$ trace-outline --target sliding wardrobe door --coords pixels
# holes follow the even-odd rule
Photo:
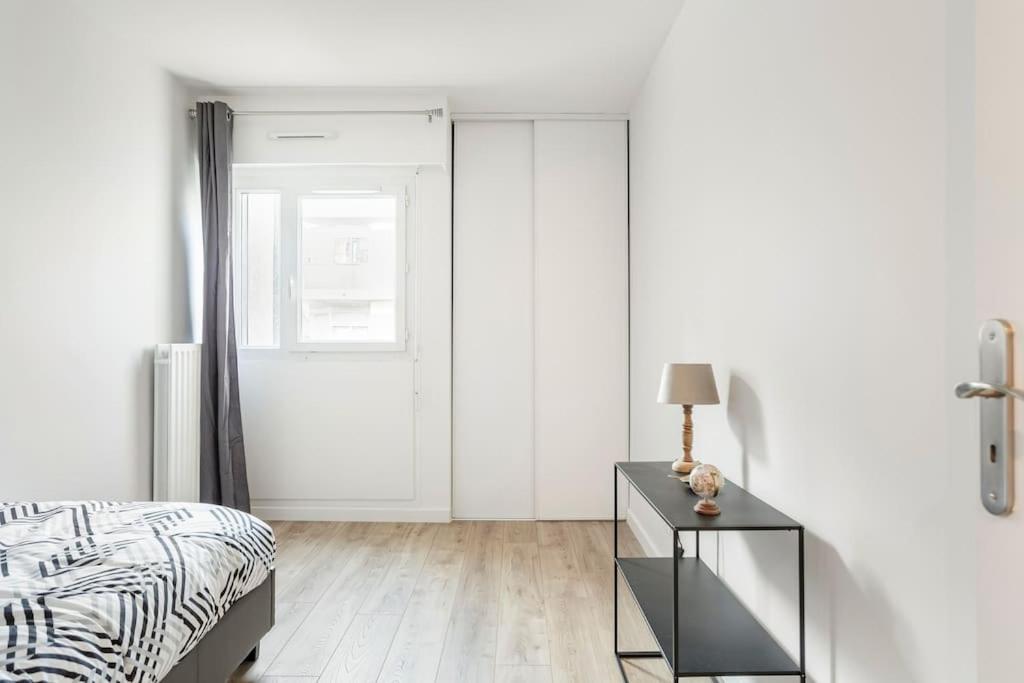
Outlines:
[[[457,518],[530,518],[534,517],[533,420],[533,123],[517,122],[460,122],[455,125],[453,225],[453,514]]]
[[[542,519],[609,519],[612,514],[612,464],[627,459],[628,422],[627,163],[626,128],[623,121],[536,121],[534,130],[535,412],[536,516]]]

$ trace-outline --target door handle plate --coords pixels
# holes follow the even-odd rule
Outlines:
[[[994,398],[978,398],[980,416],[980,472],[981,498],[985,509],[996,516],[1011,513],[1014,503],[1014,472],[1013,468],[1014,452],[1014,399],[1010,396]],[[982,324],[979,335],[979,366],[981,382],[998,386],[1012,386],[1014,381],[1013,366],[1013,328],[1008,322],[994,318]]]

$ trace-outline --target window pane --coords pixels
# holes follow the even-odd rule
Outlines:
[[[300,199],[301,231],[301,305],[299,339],[303,342],[396,342],[396,306],[397,258],[396,231],[397,199],[394,195],[375,194],[351,196],[307,197]]]
[[[237,261],[240,269],[240,296],[236,304],[240,309],[240,328],[241,345],[249,347],[275,347],[278,343],[278,307],[279,295],[277,265],[277,225],[279,217],[279,195],[275,193],[242,193],[241,198],[239,229],[240,233],[240,257]]]

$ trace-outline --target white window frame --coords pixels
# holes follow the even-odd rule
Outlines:
[[[394,354],[408,352],[411,333],[410,323],[412,232],[411,219],[415,214],[415,169],[379,167],[313,166],[241,164],[235,166],[234,199],[238,208],[243,193],[277,193],[279,212],[276,256],[279,291],[276,338],[278,347],[244,346],[239,343],[240,353],[251,358],[286,357],[290,354],[345,354],[356,359],[361,354]],[[391,342],[304,342],[300,340],[301,318],[302,266],[300,198],[324,196],[334,193],[365,193],[395,194],[396,198],[395,340]],[[242,235],[236,229],[235,252],[240,253]],[[241,308],[242,300],[236,297],[236,307]],[[236,276],[236,292],[241,292]],[[240,263],[236,257],[233,265]]]
[[[281,248],[282,195],[279,189],[247,188],[233,191],[233,216],[242,216],[243,196],[249,194],[272,194],[277,196],[277,210],[274,220],[274,266],[276,294],[274,316],[274,340],[272,345],[256,345],[243,343],[242,336],[247,337],[247,332],[238,335],[239,331],[247,330],[247,317],[248,307],[241,304],[247,300],[247,280],[244,276],[246,264],[244,260],[242,247],[248,237],[246,230],[240,229],[248,224],[235,220],[232,250],[235,255],[232,265],[234,291],[235,295],[233,303],[236,310],[236,336],[239,349],[264,350],[275,350],[281,347],[282,288]]]

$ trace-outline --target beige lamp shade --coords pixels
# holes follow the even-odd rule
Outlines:
[[[670,363],[664,365],[657,402],[664,404],[698,405],[719,404],[719,398],[712,368],[710,364],[684,364]]]

